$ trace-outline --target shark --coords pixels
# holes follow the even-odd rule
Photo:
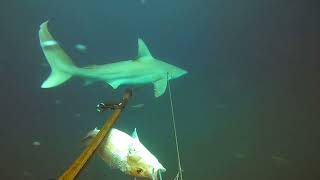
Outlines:
[[[73,62],[71,58],[62,48],[56,40],[52,36],[48,29],[48,20],[40,25],[39,35],[40,45],[45,56],[51,68],[51,72],[48,78],[42,83],[41,88],[50,88],[58,86],[62,84],[66,81],[75,76],[82,77],[85,81],[85,85],[89,85],[97,81],[102,81],[110,85],[113,89],[117,89],[121,85],[143,85],[152,83],[154,88],[154,96],[159,97],[165,93],[168,81],[174,79],[178,78],[188,73],[186,70],[157,59],[151,54],[147,46],[141,38],[138,38],[138,54],[136,58],[132,59],[119,61],[117,62],[100,65],[93,65],[82,67],[77,67]]]

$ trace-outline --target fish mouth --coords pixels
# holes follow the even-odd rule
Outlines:
[[[161,173],[164,172],[166,172],[166,169],[163,167],[162,167],[157,170],[157,171]]]

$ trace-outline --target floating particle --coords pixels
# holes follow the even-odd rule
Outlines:
[[[30,172],[26,170],[24,171],[23,172],[23,176],[27,177],[31,177],[33,174]]]
[[[140,108],[144,107],[144,104],[135,104],[137,105],[133,105],[130,107],[135,108]]]
[[[55,100],[55,104],[61,104],[61,100],[57,99]]]
[[[217,109],[224,109],[228,106],[225,104],[216,104],[215,107]]]
[[[48,68],[49,66],[50,65],[46,62],[42,62],[41,65],[43,67]]]
[[[245,157],[245,155],[241,153],[237,153],[233,156],[235,156],[235,158],[240,159],[244,159]]]
[[[31,144],[34,146],[40,146],[42,144],[38,141],[35,141]]]
[[[148,0],[140,0],[141,5],[142,4],[146,4],[146,1]]]
[[[75,49],[76,49],[81,52],[85,52],[87,50],[87,46],[82,44],[77,44],[75,45]]]
[[[271,159],[277,162],[282,163],[288,163],[289,162],[288,159],[285,158],[280,156],[272,156]]]

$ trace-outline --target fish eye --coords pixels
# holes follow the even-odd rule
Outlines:
[[[137,172],[139,174],[143,172],[143,169],[139,168],[138,167]]]

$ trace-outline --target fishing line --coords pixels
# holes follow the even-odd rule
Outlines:
[[[169,79],[169,73],[167,73],[167,82],[169,90],[170,103],[171,107],[172,118],[173,130],[174,128],[175,141],[177,153],[178,162],[178,166],[180,175],[180,179],[183,180],[182,175],[181,163],[180,158],[179,148],[177,135],[176,128],[175,118],[174,114],[174,110],[172,96],[170,84]]]
[[[174,179],[175,180],[179,180],[179,171]]]
[[[159,176],[159,180],[162,180],[162,177],[161,172],[162,171],[158,170]]]

